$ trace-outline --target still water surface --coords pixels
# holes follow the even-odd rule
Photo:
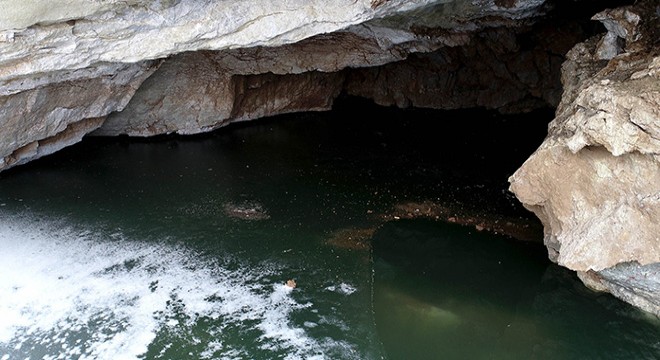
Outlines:
[[[227,128],[209,135],[141,140],[91,138],[63,152],[0,175],[0,359],[655,359],[660,358],[660,322],[611,297],[589,291],[570,273],[548,262],[543,246],[429,219],[395,220],[385,216],[397,202],[432,201],[458,209],[534,221],[506,190],[506,179],[543,138],[545,124],[552,114],[536,113],[524,118],[506,118],[475,112],[482,120],[467,124],[461,112],[402,111],[370,107],[373,119],[353,120],[350,104],[330,113],[293,115]],[[527,145],[516,139],[523,130],[530,137]],[[294,289],[284,285],[289,278],[297,281]]]

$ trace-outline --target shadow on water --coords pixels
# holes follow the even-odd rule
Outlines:
[[[599,294],[586,289],[573,273],[548,262],[543,248],[538,244],[514,242],[507,238],[481,232],[464,226],[415,220],[388,223],[374,234],[373,245],[375,274],[374,287],[374,308],[378,332],[390,359],[656,359],[660,353],[660,322],[605,294]]]

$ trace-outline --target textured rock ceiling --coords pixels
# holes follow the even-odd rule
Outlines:
[[[8,10],[0,14],[0,122],[3,132],[0,142],[0,170],[43,156],[73,143],[103,124],[106,116],[124,109],[144,80],[151,76],[166,59],[174,55],[203,50],[212,52],[206,66],[214,69],[220,90],[211,88],[205,97],[190,100],[200,102],[199,114],[176,122],[155,118],[138,125],[117,119],[104,127],[104,134],[127,133],[137,135],[150,135],[166,132],[192,133],[212,130],[234,118],[233,113],[251,114],[239,118],[246,119],[280,112],[326,108],[331,101],[324,106],[301,103],[297,106],[274,107],[271,111],[234,109],[235,87],[231,76],[270,73],[284,74],[314,71],[333,72],[348,67],[376,66],[406,58],[411,53],[432,51],[444,46],[456,46],[468,43],[471,35],[485,28],[520,25],[544,12],[544,0],[513,1],[355,0],[220,1],[204,0],[154,1],[59,1],[46,7],[42,1],[0,1],[0,7]],[[169,72],[183,70],[180,81],[198,85],[200,80],[186,74],[185,67],[205,59],[199,56],[194,60],[185,56],[171,60],[182,64],[182,69],[167,68]],[[215,112],[224,116],[214,121],[203,115]],[[220,104],[210,104],[209,97],[219,98]],[[159,96],[146,94],[143,98]],[[137,108],[133,113],[145,112]]]

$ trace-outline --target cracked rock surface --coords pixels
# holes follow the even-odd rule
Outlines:
[[[632,6],[601,12],[593,18],[605,23],[608,33],[577,45],[569,52],[563,67],[562,79],[565,89],[547,138],[541,146],[510,179],[511,189],[527,208],[537,214],[544,224],[545,242],[551,259],[561,265],[578,272],[582,280],[592,288],[608,291],[628,302],[660,316],[660,149],[660,48],[658,44],[660,24],[654,3],[649,1]]]
[[[57,0],[46,3],[38,0],[0,0],[0,160],[0,170],[24,163],[74,143],[86,134],[99,128],[98,134],[126,134],[144,136],[173,132],[187,134],[212,130],[232,120],[243,120],[290,111],[328,109],[337,90],[338,77],[321,80],[322,74],[299,75],[305,72],[334,72],[349,67],[375,66],[406,58],[411,53],[432,51],[442,46],[465,45],[469,34],[485,27],[512,26],[543,13],[544,0],[528,0],[515,2],[426,0],[166,0]],[[105,116],[122,111],[144,81],[165,61],[164,67],[123,115],[114,115],[106,125]],[[167,113],[178,105],[186,85],[200,89],[198,94],[193,94],[177,114],[192,115],[177,119]],[[282,82],[294,88],[287,97],[287,86],[277,84],[272,75],[297,74]],[[443,29],[441,37],[419,33],[418,28]],[[320,95],[300,101],[292,96],[317,91]],[[265,74],[265,79],[232,77]],[[261,96],[254,91],[257,84],[265,84]],[[164,85],[169,76],[177,83]],[[141,124],[134,115],[145,115]],[[272,101],[262,97],[278,94]]]

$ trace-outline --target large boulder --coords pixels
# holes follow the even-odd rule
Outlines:
[[[660,48],[658,44],[660,29],[656,5],[651,0],[632,6],[603,11],[593,17],[606,25],[607,33],[576,45],[568,54],[562,70],[564,93],[555,118],[549,126],[549,134],[541,146],[510,179],[511,189],[526,207],[538,215],[545,227],[545,242],[551,259],[561,265],[576,271],[586,284],[595,289],[609,291],[621,298],[660,316]]]

